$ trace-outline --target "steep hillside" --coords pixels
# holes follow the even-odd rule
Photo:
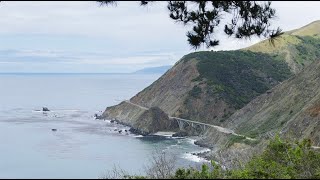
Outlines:
[[[245,161],[254,154],[260,153],[265,147],[269,139],[279,133],[279,135],[291,142],[299,141],[305,138],[311,139],[312,146],[320,147],[320,60],[315,62],[293,77],[276,86],[253,100],[241,109],[236,112],[224,122],[224,127],[234,130],[237,133],[257,139],[254,141],[249,141],[243,138],[222,135],[216,131],[211,129],[206,132],[204,138],[197,142],[198,144],[216,147],[217,151],[208,153],[204,156],[215,159],[220,162],[229,167],[233,166],[233,160],[238,159]]]
[[[275,40],[273,45],[269,40],[265,40],[242,50],[246,51],[261,52],[270,54],[274,56],[278,56],[285,60],[289,66],[292,72],[296,74],[296,73],[300,72],[303,68],[311,63],[320,56],[320,50],[319,52],[320,44],[320,21],[315,21],[301,28],[286,32]]]
[[[320,20],[316,20],[318,21],[315,21],[301,28],[297,29],[287,32],[287,34],[289,34],[299,36],[309,36],[318,37],[319,39],[320,35]]]
[[[218,52],[203,52],[193,53],[185,56],[185,61],[192,59],[197,59],[197,69],[200,75],[192,81],[200,83],[192,88],[184,102],[184,105],[179,110],[178,114],[184,118],[197,120],[219,125],[236,110],[239,109],[249,102],[255,97],[265,92],[280,82],[288,78],[291,74],[289,69],[285,63],[267,54],[251,52],[235,51],[222,51]]]
[[[306,68],[300,73],[274,88],[267,93],[262,95],[255,99],[243,108],[235,113],[226,121],[225,126],[235,130],[236,132],[256,138],[266,137],[270,134],[274,134],[279,131],[283,135],[299,140],[306,137],[311,138],[315,146],[320,146],[320,62],[317,61]]]
[[[320,55],[320,39],[309,36],[301,36],[291,35],[295,33],[301,35],[302,30],[296,30],[282,35],[276,43],[277,47],[271,47],[267,40],[245,49],[233,51],[220,51],[216,52],[210,51],[193,53],[186,55],[161,77],[148,87],[130,99],[131,102],[148,108],[154,107],[158,107],[170,116],[174,116],[217,125],[225,125],[228,118],[236,111],[243,107],[255,98],[295,74],[299,73],[303,67],[315,61]],[[111,119],[115,118],[122,122],[129,124],[133,126],[138,122],[143,111],[142,110],[127,103],[123,102],[122,104],[107,108],[102,117]],[[304,29],[315,29],[305,25]],[[318,22],[311,24],[314,27]],[[302,32],[310,32],[310,30]]]
[[[184,99],[187,97],[189,91],[191,91],[194,86],[199,83],[191,80],[196,79],[199,75],[198,71],[196,67],[197,61],[193,60],[186,62],[182,58],[179,62],[156,81],[132,98],[129,100],[132,102],[140,105],[146,107],[150,107],[157,106],[170,115],[174,115],[179,109],[183,104]]]
[[[171,116],[178,117],[215,124],[220,124],[229,116],[249,102],[255,97],[263,93],[291,75],[290,70],[284,62],[267,54],[261,53],[237,51],[223,51],[219,52],[199,52],[190,54],[185,56],[171,69],[151,85],[129,100],[144,107],[158,107]],[[133,111],[137,111],[135,107],[129,112],[130,107],[125,107],[127,113],[120,113],[115,116],[114,110],[116,107],[118,113],[121,108],[115,106],[113,109],[108,108],[104,115],[106,117],[113,117],[119,119],[131,119],[128,114],[138,114],[142,112],[133,113]]]

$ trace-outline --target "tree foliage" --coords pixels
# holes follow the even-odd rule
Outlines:
[[[221,178],[226,179],[232,178],[233,179],[320,179],[320,154],[313,149],[312,149],[310,140],[304,140],[301,142],[291,143],[282,141],[277,135],[269,144],[265,151],[260,155],[253,158],[246,164],[244,168],[235,170],[223,170],[220,166],[213,162],[211,169],[206,165],[202,166],[201,170],[197,170],[192,168],[186,169],[180,169],[176,171],[174,178],[183,179],[221,179]]]
[[[291,143],[282,140],[277,136],[271,140],[262,154],[253,157],[249,162],[239,169],[225,169],[213,161],[211,162],[211,166],[204,164],[198,169],[192,167],[188,168],[179,168],[172,174],[167,174],[164,178],[162,175],[161,179],[171,178],[172,179],[281,179],[320,179],[320,153],[311,147],[311,141],[306,139],[300,142]],[[134,179],[151,178],[150,176],[126,176]]]
[[[181,23],[184,25],[193,25],[192,30],[187,32],[186,36],[187,36],[189,44],[196,49],[204,44],[208,48],[219,45],[219,41],[216,37],[216,29],[222,24],[224,29],[224,33],[239,39],[245,38],[249,38],[253,36],[261,37],[270,37],[270,41],[273,43],[275,37],[279,37],[282,33],[280,28],[274,29],[270,29],[271,24],[270,22],[275,16],[276,11],[271,6],[271,2],[241,1],[168,1],[167,9],[169,10],[169,17],[176,22]],[[116,1],[97,1],[104,5],[116,4]],[[228,13],[233,17],[227,22],[222,23],[222,21]],[[145,6],[147,5],[152,1],[141,1],[139,5]]]
[[[320,154],[313,149],[312,149],[310,140],[304,140],[301,142],[291,143],[282,141],[277,135],[274,140],[272,140],[262,155],[254,157],[245,167],[244,169],[231,172],[231,176],[235,178],[256,178],[260,179],[264,178],[273,179],[277,178],[304,179],[320,178],[319,174],[320,166]]]

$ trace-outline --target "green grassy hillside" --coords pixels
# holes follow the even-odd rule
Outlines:
[[[315,21],[301,28],[286,32],[275,40],[273,45],[269,40],[265,40],[261,42],[241,50],[247,51],[260,52],[266,53],[277,56],[284,56],[283,60],[285,60],[294,74],[298,73],[306,66],[310,64],[315,60],[319,59],[320,57],[319,49],[320,45],[320,21]]]
[[[309,36],[318,37],[319,39],[320,35],[320,20],[316,20],[318,21],[315,21],[305,26],[298,29],[292,30],[293,31],[288,31],[287,34],[289,34],[299,36]]]
[[[265,92],[278,83],[290,77],[291,73],[290,70],[285,62],[281,60],[279,56],[274,56],[265,53],[238,51],[201,52],[193,53],[186,56],[185,59],[198,59],[197,67],[200,74],[194,81],[204,81],[208,84],[207,89],[200,91],[198,87],[194,88],[190,94],[200,93],[203,91],[207,91],[210,96],[217,96],[225,100],[225,101],[236,109],[239,109],[249,102],[255,97]]]
[[[184,107],[179,110],[178,115],[181,117],[218,124],[224,121],[237,110],[243,107],[256,97],[264,93],[279,83],[298,73],[305,67],[315,61],[320,59],[320,46],[319,29],[320,21],[316,21],[300,29],[287,32],[276,39],[273,45],[267,40],[261,42],[250,47],[239,50],[231,51],[208,51],[191,53],[183,57],[182,61],[197,60],[197,68],[199,76],[192,81],[199,83],[189,91],[188,96],[185,100]]]

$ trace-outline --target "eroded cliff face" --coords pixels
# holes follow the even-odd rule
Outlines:
[[[316,61],[306,68],[300,73],[272,89],[266,93],[258,97],[243,108],[235,113],[225,122],[225,126],[232,129],[242,134],[256,138],[262,137],[279,132],[283,135],[300,140],[307,137],[313,139],[315,145],[320,145],[319,137],[320,137],[319,119],[320,89],[320,61]]]
[[[165,118],[158,122],[157,115],[161,115],[163,113],[151,115],[152,113],[143,108],[149,108],[156,107],[169,116],[174,116],[179,111],[188,95],[188,92],[198,83],[191,80],[199,76],[196,66],[197,61],[193,60],[185,62],[182,58],[174,67],[169,70],[155,82],[130,99],[131,102],[140,106],[138,106],[125,102],[123,102],[117,105],[107,108],[103,114],[102,117],[106,119],[116,119],[120,122],[145,132],[152,132],[168,130],[177,130],[177,122],[171,122]],[[153,115],[154,119],[151,118]]]
[[[170,116],[177,117],[213,124],[221,124],[221,119],[226,119],[226,115],[230,115],[236,110],[231,105],[227,103],[220,97],[214,96],[207,91],[208,87],[205,81],[198,81],[196,80],[200,75],[197,67],[198,59],[188,59],[182,58],[178,63],[169,70],[155,82],[133,97],[129,101],[144,108],[141,108],[126,102],[123,102],[118,105],[107,108],[101,117],[108,119],[116,119],[120,122],[132,126],[137,127],[137,124],[141,119],[142,114],[146,112],[145,108],[157,107]],[[195,88],[200,88],[201,92],[198,97],[192,93]],[[153,129],[149,126],[143,127],[143,123],[139,127],[145,131]],[[179,131],[179,129],[174,127],[177,124],[171,124],[172,127],[168,129]],[[147,125],[146,121],[142,121]]]
[[[148,87],[146,88],[135,96],[130,99],[130,101],[136,104],[146,107],[158,107],[168,114],[170,116],[174,116],[179,110],[183,105],[183,103],[187,97],[189,91],[199,82],[191,81],[199,76],[199,74],[196,66],[197,60],[183,61],[183,57],[179,62],[162,76],[156,81]]]
[[[319,36],[320,30],[315,27],[319,27],[319,22],[315,22],[301,29],[285,33],[277,42],[277,46],[272,46],[265,41],[244,49],[235,51],[201,52],[197,52],[186,55],[169,70],[155,82],[130,99],[129,101],[139,106],[124,102],[116,106],[108,107],[102,116],[108,119],[117,119],[123,123],[131,125],[136,125],[141,118],[146,109],[138,107],[141,106],[146,108],[157,107],[170,116],[178,117],[195,121],[232,128],[249,136],[262,136],[265,132],[269,132],[269,127],[279,127],[286,123],[289,116],[284,115],[270,109],[265,109],[260,100],[255,98],[292,76],[299,73],[304,67],[313,62],[320,57],[320,52],[318,49],[320,42]],[[237,111],[252,101],[259,103],[255,106],[260,107],[264,113],[259,120],[255,119],[252,122],[256,121],[261,122],[271,114],[275,117],[279,117],[280,121],[276,123],[269,121],[264,122],[259,128],[251,127],[251,121],[244,123],[240,120],[236,122],[228,119],[231,115],[235,116],[244,111],[250,111],[250,108]],[[290,110],[286,107],[289,113],[294,114],[298,109]],[[246,119],[253,119],[248,114]],[[289,97],[288,102],[293,101]],[[152,128],[149,125],[147,129]]]
[[[320,61],[316,61],[296,75],[273,88],[266,93],[259,96],[234,114],[224,122],[223,126],[233,130],[237,133],[257,139],[254,141],[247,141],[243,139],[229,136],[222,136],[211,129],[206,132],[205,137],[198,142],[201,143],[220,146],[218,152],[205,155],[221,162],[226,161],[230,162],[236,158],[245,161],[254,154],[261,153],[266,146],[269,139],[274,137],[277,134],[291,142],[300,141],[306,138],[311,140],[312,146],[320,147]]]
[[[138,130],[142,132],[142,134],[146,134],[155,133],[159,131],[169,131],[178,128],[178,124],[174,121],[169,119],[168,115],[159,108],[157,107],[152,107],[148,110],[147,110],[141,115],[136,123],[133,127]]]
[[[132,127],[132,131],[139,134],[147,135],[161,131],[173,131],[177,129],[178,125],[176,121],[170,120],[167,114],[157,107],[152,107],[148,109],[144,109],[126,102],[123,102],[118,105],[110,107],[108,107],[102,116],[103,118],[117,121],[128,126]]]
[[[114,106],[108,107],[106,109],[102,115],[102,117],[106,119],[112,120],[114,119],[119,121],[124,124],[126,124],[130,126],[132,126],[137,123],[137,122],[139,118],[146,110],[125,102],[121,102],[120,104]]]

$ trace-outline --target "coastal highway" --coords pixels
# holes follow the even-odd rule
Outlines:
[[[236,133],[232,130],[219,126],[214,125],[190,120],[176,117],[169,116],[169,119],[174,120],[174,119],[190,123],[198,124],[199,125],[203,125],[207,127],[214,128],[220,132],[228,134],[232,134],[236,136],[240,136],[245,138],[249,140],[256,140],[252,138],[251,138],[241,135],[240,135]],[[142,106],[131,102],[128,100],[123,101],[125,102],[138,107],[145,110],[147,110],[150,108],[144,107]]]

